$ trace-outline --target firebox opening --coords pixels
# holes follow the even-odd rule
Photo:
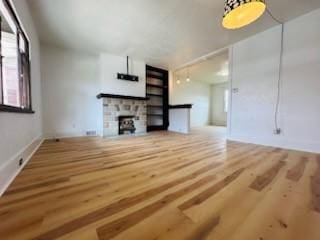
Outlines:
[[[136,129],[134,124],[134,120],[135,116],[119,116],[119,135],[130,134],[134,134]]]

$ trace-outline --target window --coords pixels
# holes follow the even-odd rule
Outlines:
[[[19,22],[9,1],[10,0],[0,0],[0,27],[1,31],[0,38],[0,49],[1,53],[0,62],[0,111],[7,111],[18,112],[33,113],[31,105],[30,82],[30,71],[29,48],[29,42]]]
[[[224,112],[227,113],[228,112],[229,102],[229,90],[225,90],[224,93]]]

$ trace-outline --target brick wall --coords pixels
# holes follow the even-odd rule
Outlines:
[[[134,120],[134,124],[136,129],[137,134],[146,133],[147,118],[147,114],[146,101],[142,100],[130,100],[126,99],[108,98],[104,98],[103,101],[103,134],[105,137],[112,136],[116,136],[119,134],[118,131],[118,117],[125,115],[135,116]]]

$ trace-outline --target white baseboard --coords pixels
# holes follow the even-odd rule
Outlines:
[[[43,138],[46,139],[46,140],[60,138],[58,139],[68,138],[85,137],[91,137],[98,136],[102,137],[102,134],[99,132],[98,131],[96,135],[87,135],[86,132],[61,132],[53,134],[51,133],[45,133]]]
[[[255,144],[281,148],[293,150],[309,152],[314,153],[320,153],[320,142],[296,140],[286,139],[279,137],[277,140],[277,137],[269,138],[258,137],[242,135],[234,135],[232,134],[227,137],[228,140],[242,142]]]
[[[20,151],[12,158],[0,167],[0,198],[12,182],[31,158],[43,142],[43,138],[40,136],[36,138],[29,144]],[[23,163],[20,167],[19,164],[20,159],[23,159]]]

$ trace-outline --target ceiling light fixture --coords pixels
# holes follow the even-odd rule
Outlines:
[[[190,82],[192,80],[190,79],[189,66],[187,69],[187,75],[186,82]]]
[[[225,28],[230,29],[237,29],[245,26],[255,21],[260,17],[262,16],[266,9],[266,5],[265,0],[225,0],[225,4],[224,13],[222,24]]]
[[[217,76],[223,77],[227,77],[229,74],[229,73],[228,69],[224,69],[220,70],[217,74]]]
[[[177,75],[176,79],[177,77],[176,83],[179,84],[181,83],[179,75]]]

